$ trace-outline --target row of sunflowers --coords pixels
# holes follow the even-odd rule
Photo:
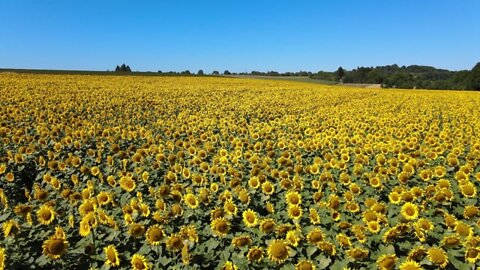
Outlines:
[[[294,82],[212,77],[168,77],[5,74],[0,74],[0,222],[0,269],[334,269],[471,269],[480,266],[480,211],[477,190],[480,185],[480,94],[473,92],[361,89]]]

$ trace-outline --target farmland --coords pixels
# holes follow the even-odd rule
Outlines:
[[[0,237],[0,269],[201,269],[440,269],[469,269],[480,265],[480,212],[477,191],[480,185],[480,94],[476,92],[368,89],[277,80],[258,80],[245,78],[0,74],[0,219],[2,230]]]

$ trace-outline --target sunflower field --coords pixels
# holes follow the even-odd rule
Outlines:
[[[480,94],[473,92],[365,89],[294,82],[212,77],[158,77],[79,75],[26,75],[0,73],[0,269],[314,269],[474,269],[480,266],[480,211],[477,190],[480,186]]]

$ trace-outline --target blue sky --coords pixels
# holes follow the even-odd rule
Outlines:
[[[117,64],[126,63],[134,70],[149,71],[187,70],[194,71],[201,69],[207,72],[228,70],[238,72],[257,70],[262,71],[334,70],[340,66],[350,69],[360,66],[376,66],[396,63],[400,65],[420,64],[455,70],[471,69],[480,59],[480,0],[403,0],[285,1],[280,0],[210,1],[151,1],[67,0],[61,1],[43,0],[1,0],[0,5],[0,68],[31,68],[101,70],[113,69]]]

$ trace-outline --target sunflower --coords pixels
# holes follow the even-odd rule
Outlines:
[[[258,220],[256,212],[253,210],[249,209],[247,210],[246,210],[242,213],[243,221],[246,226],[251,228],[256,226],[258,224]]]
[[[346,251],[347,255],[354,259],[355,260],[362,260],[368,257],[369,252],[367,249],[355,247],[354,248],[350,248],[350,249]]]
[[[420,245],[420,246],[415,247],[410,250],[407,257],[410,260],[419,261],[423,259],[423,258],[426,254],[426,250],[424,246]]]
[[[268,213],[273,214],[275,213],[275,207],[273,203],[269,202],[267,202],[265,206],[266,209]]]
[[[316,267],[315,266],[312,261],[308,260],[300,260],[295,266],[295,270],[315,270]]]
[[[396,261],[398,260],[398,259],[395,254],[386,254],[379,256],[377,260],[376,261],[377,265],[380,270],[391,270],[395,268]]]
[[[465,261],[471,264],[475,264],[480,258],[480,249],[475,247],[471,247],[465,250]]]
[[[315,229],[310,230],[307,235],[307,241],[311,244],[316,244],[321,241],[325,240],[325,236],[321,229],[317,228],[313,228]]]
[[[378,234],[379,233],[381,228],[380,224],[376,221],[370,221],[367,223],[367,227],[370,232],[374,234]]]
[[[172,251],[177,252],[181,251],[184,245],[183,240],[181,236],[176,234],[172,234],[166,241],[166,246],[168,250]]]
[[[56,214],[54,210],[51,206],[46,205],[42,205],[38,211],[37,209],[37,217],[40,223],[44,225],[49,225],[55,218],[55,214]]]
[[[145,257],[145,256],[138,254],[134,254],[131,259],[131,263],[132,267],[133,270],[148,270],[149,268],[149,264]]]
[[[95,211],[97,207],[96,202],[95,204],[95,199],[85,199],[79,207],[79,212],[81,216],[83,216],[87,215],[87,214]]]
[[[145,234],[146,239],[149,244],[154,245],[159,245],[165,234],[162,228],[158,225],[153,225],[149,227]]]
[[[4,248],[0,248],[0,270],[4,270],[5,266],[5,262],[6,258],[5,254],[5,250]]]
[[[277,263],[283,263],[288,257],[290,253],[288,247],[283,240],[274,240],[268,245],[267,252],[268,256],[271,261]]]
[[[401,264],[399,268],[401,270],[420,270],[424,269],[415,261],[411,260],[407,260]]]
[[[130,177],[126,176],[122,176],[120,179],[120,187],[126,191],[128,192],[132,192],[136,187],[136,184],[134,180]]]
[[[336,248],[334,244],[330,242],[326,241],[322,241],[317,244],[317,247],[328,256],[335,256],[336,252]]]
[[[479,215],[480,214],[480,210],[477,206],[471,205],[467,205],[469,206],[465,206],[463,214],[466,219],[470,219]]]
[[[473,183],[472,183],[469,181],[462,185],[460,185],[461,191],[462,195],[468,198],[475,198],[477,193],[476,188]]]
[[[20,227],[18,223],[15,221],[11,219],[2,223],[2,228],[4,235],[4,237],[7,238],[8,236],[15,235],[20,231]]]
[[[223,208],[225,212],[226,213],[231,216],[236,216],[237,212],[237,207],[233,201],[233,200],[229,199],[231,200],[227,200],[224,204],[224,208]]]
[[[431,247],[427,252],[428,258],[432,263],[441,267],[441,268],[445,268],[447,266],[448,262],[448,258],[446,253],[443,249],[435,247]]]
[[[226,261],[222,267],[221,266],[220,270],[237,270],[238,268],[234,263],[230,261]]]
[[[289,218],[294,219],[292,220],[298,221],[302,216],[303,212],[301,208],[299,205],[293,204],[289,206],[288,210],[288,214]]]
[[[260,184],[260,181],[258,177],[256,176],[254,176],[250,178],[248,182],[250,188],[255,189],[259,188]]]
[[[110,245],[104,248],[105,255],[106,261],[105,259],[105,264],[109,265],[111,267],[116,267],[120,265],[120,261],[117,250],[116,249],[114,245]]]
[[[419,214],[418,206],[412,203],[408,202],[402,206],[401,211],[402,216],[407,220],[413,220],[417,218]]]
[[[145,232],[145,229],[143,225],[138,223],[132,223],[129,228],[128,233],[130,235],[136,238],[138,238],[142,236]]]
[[[184,201],[187,206],[191,209],[193,209],[197,208],[199,204],[198,200],[194,194],[190,193],[189,193],[184,196]]]
[[[272,195],[275,191],[275,187],[271,182],[267,181],[266,180],[263,184],[262,182],[262,192],[267,195]]]
[[[340,246],[344,247],[348,247],[351,246],[351,241],[349,237],[347,235],[340,233],[341,234],[337,234],[336,239]]]
[[[260,224],[260,230],[265,233],[270,233],[274,231],[276,226],[276,225],[275,221],[271,218],[267,218],[269,219],[264,219]]]
[[[80,221],[79,228],[79,234],[83,237],[85,237],[89,235],[91,231],[92,228],[88,220],[87,219],[83,219]]]
[[[285,198],[287,203],[291,205],[296,205],[301,203],[301,194],[296,191],[290,191],[286,193]]]
[[[102,191],[97,196],[97,201],[99,205],[106,205],[112,202],[112,194],[110,192]]]
[[[316,209],[312,208],[310,208],[309,211],[309,216],[310,222],[313,226],[314,225],[320,224],[320,217]]]
[[[300,236],[298,231],[296,230],[290,230],[286,235],[285,240],[288,244],[294,247],[297,247],[300,240]]]
[[[453,234],[455,235],[448,235],[444,236],[441,242],[443,246],[448,247],[454,247],[458,246],[461,242],[461,240],[458,234]]]
[[[467,224],[461,221],[458,221],[455,226],[454,229],[457,234],[461,236],[466,237],[471,235],[473,231],[470,225]]]
[[[50,258],[54,260],[58,259],[65,253],[68,248],[69,244],[64,238],[58,238],[54,235],[47,240],[45,240],[42,246],[43,250],[43,253]]]
[[[390,203],[397,205],[398,204],[401,202],[401,197],[399,193],[394,191],[390,192],[388,196]]]
[[[232,245],[233,246],[237,248],[246,246],[251,244],[252,242],[252,240],[250,236],[248,235],[241,235],[233,238],[231,243]]]
[[[262,248],[257,246],[254,246],[249,249],[247,254],[247,258],[249,262],[257,262],[257,263],[261,261],[263,257],[263,252]]]
[[[215,219],[211,222],[211,228],[214,233],[215,234],[221,237],[225,237],[228,233],[230,229],[230,222],[224,218],[222,217]]]

